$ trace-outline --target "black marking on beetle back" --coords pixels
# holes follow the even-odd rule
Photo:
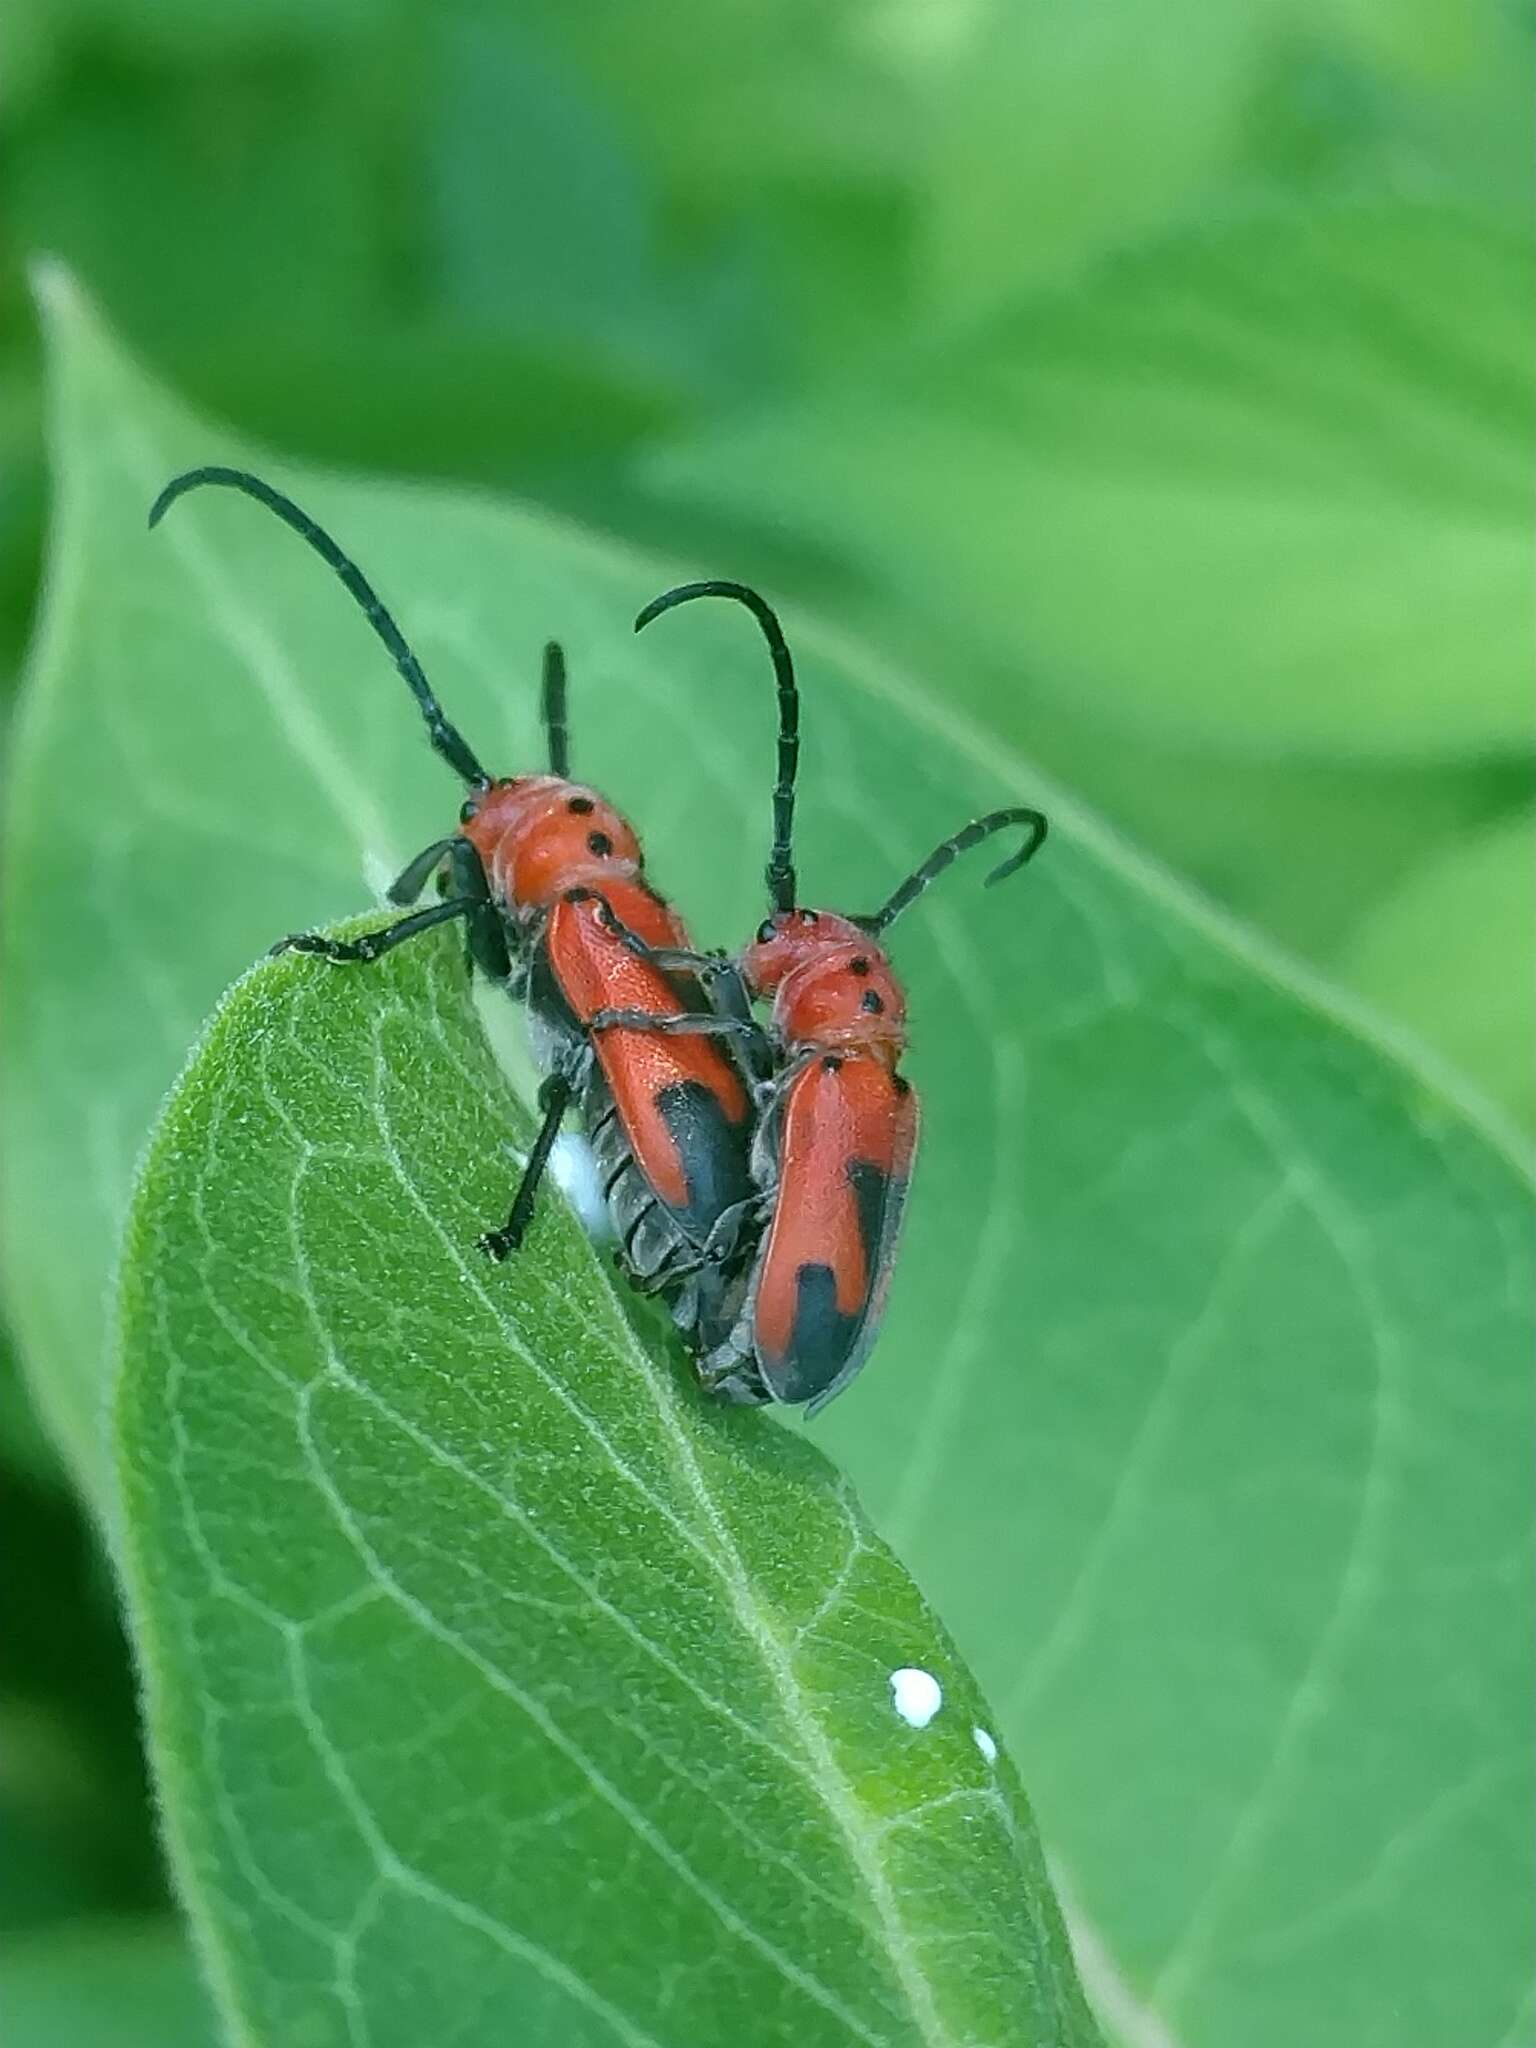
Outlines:
[[[732,1123],[712,1091],[702,1083],[691,1079],[666,1084],[656,1096],[658,1109],[677,1149],[688,1193],[687,1205],[676,1213],[683,1227],[701,1243],[723,1210],[749,1198],[753,1191],[749,1170],[747,1123]]]
[[[873,1291],[890,1187],[889,1175],[880,1167],[863,1159],[852,1159],[846,1167],[846,1177],[854,1197],[861,1242],[864,1253],[866,1277],[866,1294]]]
[[[885,1005],[883,999],[875,989],[870,989],[865,991],[861,998],[860,1006],[866,1013],[877,1014],[883,1012]]]
[[[837,1306],[835,1274],[829,1265],[809,1261],[799,1267],[796,1276],[797,1295],[790,1357],[762,1362],[777,1400],[793,1404],[809,1401],[833,1383],[850,1355],[862,1319],[861,1314],[845,1315]]]
[[[797,1295],[790,1360],[763,1360],[777,1399],[791,1403],[810,1401],[833,1385],[855,1351],[878,1280],[877,1264],[880,1256],[891,1181],[883,1169],[869,1161],[853,1159],[844,1170],[854,1199],[865,1268],[864,1295],[855,1311],[846,1314],[837,1305],[836,1276],[828,1264],[810,1262],[800,1265],[796,1275]]]

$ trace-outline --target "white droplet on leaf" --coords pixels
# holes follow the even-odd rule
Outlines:
[[[973,1738],[978,1749],[986,1762],[990,1764],[996,1761],[998,1754],[998,1748],[995,1740],[987,1730],[978,1725],[973,1727]]]
[[[943,1698],[941,1685],[932,1674],[922,1668],[902,1667],[891,1672],[889,1676],[893,1704],[899,1717],[913,1728],[923,1729],[931,1722],[942,1706]]]

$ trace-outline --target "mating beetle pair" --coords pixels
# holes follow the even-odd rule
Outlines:
[[[521,1245],[562,1119],[575,1102],[591,1142],[625,1269],[638,1284],[663,1295],[696,1352],[702,1383],[728,1401],[825,1404],[866,1360],[884,1304],[918,1132],[917,1097],[896,1069],[905,1041],[905,1000],[880,940],[888,927],[957,856],[1004,826],[1023,826],[1025,841],[987,880],[1014,873],[1040,846],[1047,824],[1037,811],[1011,807],[974,821],[937,848],[873,915],[853,918],[797,906],[792,840],[799,701],[792,660],[773,612],[759,595],[735,583],[687,584],[656,599],[635,625],[701,595],[735,598],[752,610],[769,643],[780,709],[767,920],[736,959],[695,951],[681,917],[648,883],[636,832],[596,791],[570,780],[563,655],[553,642],[545,649],[543,701],[549,772],[492,779],[442,710],[419,663],[369,582],[326,533],[284,495],[245,471],[208,466],[173,478],[150,511],[152,527],[179,496],[203,483],[228,486],[259,500],[308,542],[335,571],[384,643],[421,709],[432,745],[468,786],[457,831],[424,848],[389,889],[390,901],[408,905],[437,877],[439,900],[353,942],[298,933],[277,946],[363,964],[435,925],[461,919],[473,963],[528,1005],[533,1049],[544,1074],[541,1124],[506,1221],[479,1241],[498,1260]],[[772,1004],[766,1028],[753,1018],[754,1001]]]

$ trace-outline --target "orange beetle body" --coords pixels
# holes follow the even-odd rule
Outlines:
[[[784,1402],[826,1403],[857,1373],[872,1346],[885,1308],[918,1135],[918,1096],[882,1059],[858,1052],[815,1054],[788,1074],[777,1110],[777,1182],[792,1198],[775,1202],[764,1234],[751,1289],[750,1319],[755,1368],[773,1399]]]
[[[874,1343],[886,1303],[918,1137],[919,1099],[896,1069],[905,1044],[905,1000],[887,957],[864,928],[833,913],[792,910],[769,919],[733,967],[749,997],[772,1002],[770,1037],[779,1071],[764,1100],[754,1154],[754,1174],[769,1196],[760,1233],[750,1241],[750,1267],[722,1311],[730,1325],[701,1331],[705,1380],[729,1399],[809,1403],[812,1414],[854,1378]]]

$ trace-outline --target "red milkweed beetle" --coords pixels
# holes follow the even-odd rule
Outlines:
[[[594,1041],[588,1028],[595,1012],[625,1009],[676,1017],[703,999],[693,979],[662,969],[634,945],[687,952],[689,941],[680,918],[646,881],[639,842],[629,823],[595,791],[569,779],[564,657],[555,642],[545,649],[543,712],[550,772],[492,779],[442,710],[420,664],[371,585],[329,535],[282,493],[247,472],[215,466],[190,470],[167,483],[148,516],[152,528],[179,497],[199,485],[226,485],[264,504],[313,548],[338,576],[390,654],[423,714],[432,746],[468,786],[457,832],[433,842],[411,861],[387,893],[398,906],[415,901],[435,874],[442,899],[357,940],[336,941],[314,933],[291,934],[272,949],[311,953],[338,963],[369,963],[431,927],[462,918],[472,961],[528,1004],[536,1057],[547,1075],[539,1094],[542,1122],[506,1221],[478,1241],[498,1261],[521,1244],[564,1113],[578,1096],[625,1263],[639,1280],[662,1287],[677,1269],[708,1276],[700,1256],[719,1220],[750,1196],[751,1099],[742,1075],[721,1044],[614,1028]],[[688,1322],[690,1294],[673,1312]]]
[[[679,586],[650,603],[635,622],[638,630],[677,605],[708,595],[736,599],[752,612],[767,639],[779,692],[780,726],[773,837],[766,873],[771,914],[736,960],[662,950],[656,962],[697,973],[712,989],[714,1012],[654,1019],[627,1008],[596,1012],[588,1021],[591,1031],[651,1029],[661,1034],[751,1035],[762,1028],[741,1022],[753,999],[770,1002],[769,1077],[761,1086],[752,1170],[759,1190],[753,1201],[724,1216],[706,1256],[727,1274],[713,1310],[697,1322],[700,1377],[728,1401],[807,1403],[813,1414],[846,1386],[869,1356],[885,1304],[918,1136],[918,1098],[897,1068],[907,1040],[905,996],[881,941],[891,925],[956,858],[1002,828],[1023,826],[1024,844],[985,878],[993,885],[1024,866],[1045,839],[1048,822],[1038,810],[1010,806],[974,820],[935,848],[872,915],[849,916],[797,906],[792,834],[799,704],[792,659],[775,615],[759,594],[738,583],[711,581]]]

